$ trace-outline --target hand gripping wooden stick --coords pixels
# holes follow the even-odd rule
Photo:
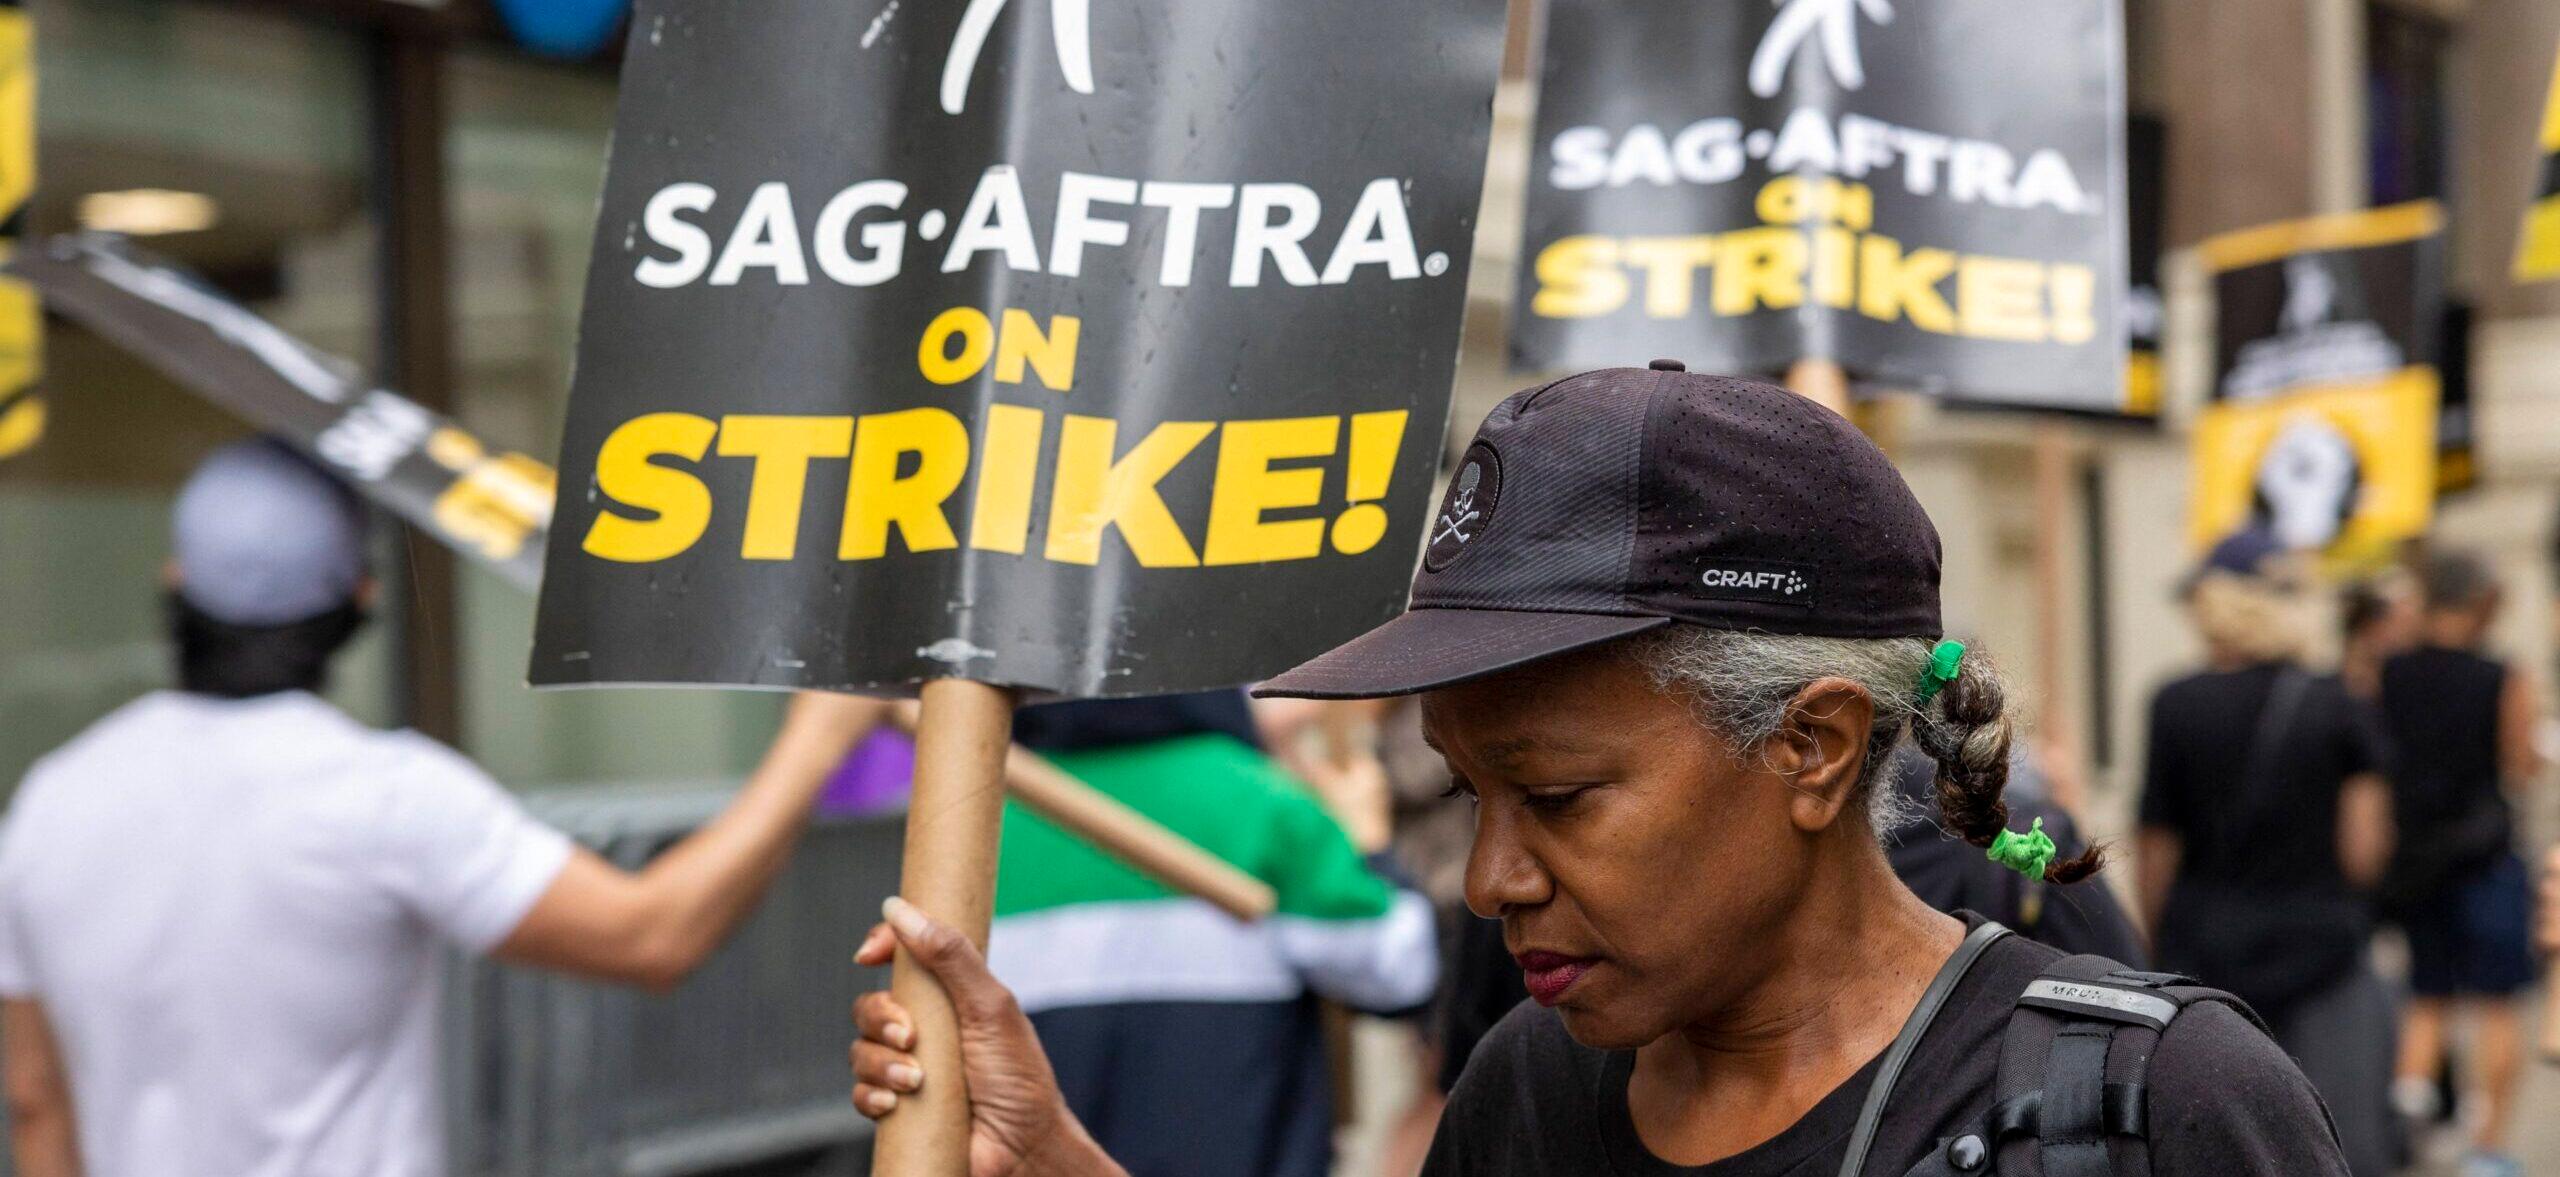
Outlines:
[[[961,679],[940,679],[923,685],[916,743],[916,772],[904,843],[901,892],[907,900],[985,948],[992,909],[1013,699],[1003,688]],[[956,1019],[950,1000],[934,979],[901,948],[893,966],[891,993],[910,1015],[917,1037],[915,1053],[928,1079],[920,1090],[901,1098],[896,1109],[880,1121],[871,1170],[886,1177],[968,1177],[971,1119]]]

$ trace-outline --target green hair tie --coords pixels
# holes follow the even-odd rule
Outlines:
[[[1959,641],[1948,639],[1939,641],[1934,648],[1928,665],[1924,670],[1919,687],[1918,701],[1927,704],[1947,685],[1959,677],[1965,646]]]
[[[2041,879],[2057,853],[2056,843],[2042,829],[2042,817],[2035,819],[2029,832],[2024,834],[2004,829],[1996,837],[1986,853],[1989,859],[2033,879]]]

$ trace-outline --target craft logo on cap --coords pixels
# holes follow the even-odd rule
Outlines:
[[[1439,572],[1462,553],[1468,544],[1483,532],[1490,519],[1500,493],[1501,475],[1498,455],[1480,440],[1469,448],[1433,522],[1430,540],[1426,551],[1425,566],[1430,571]]]
[[[1727,559],[1708,565],[1698,579],[1705,596],[1756,601],[1807,608],[1813,605],[1810,581],[1799,568],[1771,563]]]

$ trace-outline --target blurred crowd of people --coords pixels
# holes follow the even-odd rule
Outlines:
[[[2530,676],[2490,656],[2484,646],[2501,597],[2484,563],[2466,553],[2433,551],[2345,590],[2340,664],[2333,672],[2313,667],[2316,570],[2254,531],[2221,543],[2186,589],[2208,665],[2160,689],[2151,711],[2139,844],[2142,902],[2161,967],[2206,977],[2247,997],[2328,1099],[2357,1173],[2387,1174],[2410,1156],[2418,1135],[2460,1106],[2470,1131],[2466,1177],[2503,1177],[2523,1171],[2508,1149],[2522,1056],[2522,992],[2533,983],[2525,867],[2515,848],[2517,813],[2539,767],[2534,737],[2537,709]],[[2403,975],[2387,986],[2368,964],[2377,928],[2389,928],[2406,947]],[[2449,1024],[2468,1023],[2467,1072],[2459,1083],[2441,1083]]]

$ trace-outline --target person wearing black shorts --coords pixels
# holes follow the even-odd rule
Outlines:
[[[2171,979],[2041,947],[1978,918],[1934,912],[1895,877],[1877,835],[1902,823],[1898,795],[1881,785],[1887,755],[1908,735],[1938,764],[1933,802],[1943,826],[2011,868],[2061,886],[2097,870],[2095,854],[2058,861],[2050,838],[2011,826],[2003,801],[2011,734],[1999,678],[1941,636],[1936,530],[1886,457],[1837,414],[1769,384],[1696,375],[1663,360],[1648,369],[1589,372],[1514,396],[1493,411],[1462,458],[1404,615],[1263,685],[1263,693],[1334,699],[1421,693],[1424,725],[1476,815],[1465,893],[1478,915],[1497,916],[1532,997],[1496,1026],[1456,1085],[1424,1172],[1435,1177],[1772,1177],[2002,1173],[2343,1177],[2346,1171],[2321,1102],[2299,1072],[2229,999],[2203,1000]],[[857,958],[878,963],[901,944],[952,992],[974,1122],[973,1177],[1112,1174],[1118,1170],[1062,1108],[1033,1035],[963,936],[894,898]],[[856,1106],[878,1115],[916,1085],[912,1021],[885,993],[857,1003]]]
[[[2450,1019],[2458,1011],[2472,1020],[2470,1094],[2478,1104],[2464,1177],[2518,1177],[2524,1170],[2505,1150],[2523,1060],[2523,994],[2536,979],[2530,941],[2531,890],[2525,866],[2513,848],[2513,803],[2540,769],[2532,734],[2539,710],[2529,678],[2479,652],[2499,605],[2498,587],[2481,561],[2462,553],[2438,553],[2420,569],[2424,606],[2421,645],[2384,663],[2380,699],[2394,750],[2392,773],[2401,844],[2384,887],[2393,918],[2406,932],[2412,961],[2396,1088],[2402,1110],[2419,1119],[2432,1109]]]

